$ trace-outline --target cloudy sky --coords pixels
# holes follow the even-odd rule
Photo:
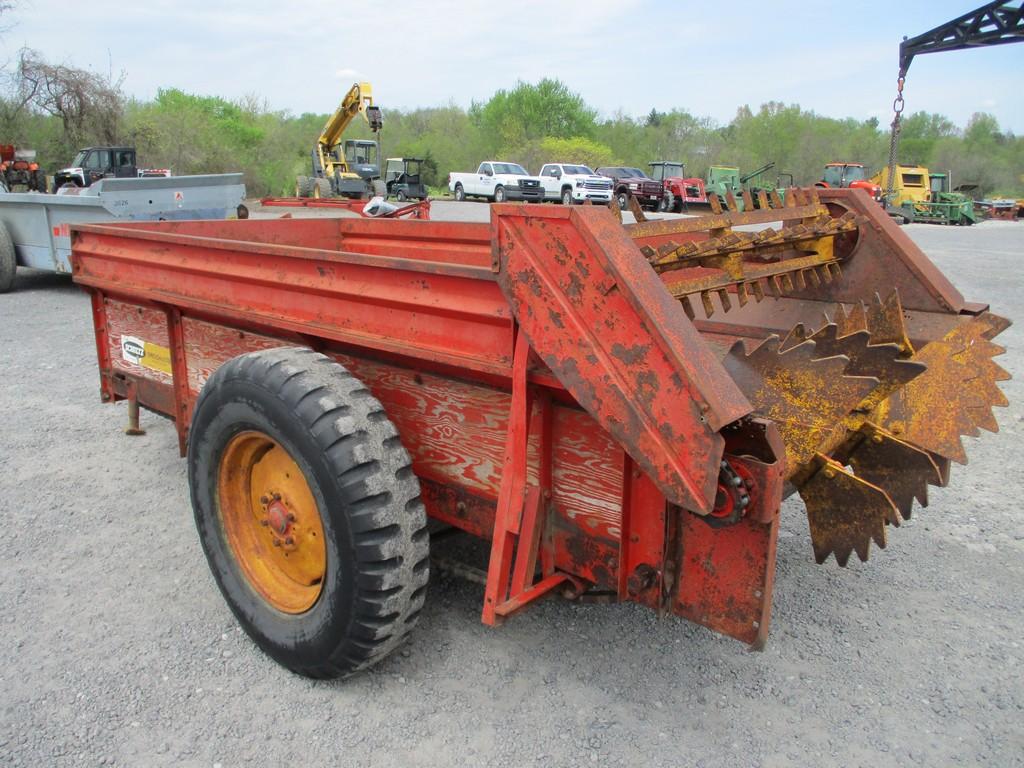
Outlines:
[[[559,77],[607,116],[620,109],[632,115],[680,107],[727,122],[742,103],[755,107],[768,100],[796,103],[826,116],[888,119],[895,90],[898,45],[903,35],[914,36],[979,6],[981,0],[789,1],[685,2],[681,0],[506,0],[499,2],[448,0],[308,0],[248,1],[147,0],[132,2],[101,0],[18,0],[0,24],[0,57],[9,62],[23,45],[36,48],[48,58],[103,72],[125,73],[124,87],[130,95],[148,99],[162,86],[233,98],[255,93],[276,110],[329,112],[353,79],[369,79],[381,106],[407,108],[486,99],[496,90],[547,76]],[[962,126],[975,111],[992,112],[1003,127],[1024,134],[1024,104],[1020,84],[1024,66],[1024,43],[986,49],[927,55],[914,61],[906,87],[907,109],[944,113]]]

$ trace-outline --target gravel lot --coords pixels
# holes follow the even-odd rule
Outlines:
[[[0,645],[0,766],[240,766],[244,765],[545,766],[755,766],[1024,765],[1024,518],[1018,507],[1024,456],[1024,322],[998,339],[1010,351],[998,361],[1016,377],[1003,385],[1012,405],[996,411],[1003,431],[966,442],[972,464],[954,468],[951,488],[931,491],[932,505],[892,535],[889,548],[864,564],[814,566],[800,503],[786,503],[780,546],[772,633],[767,650],[759,654],[679,619],[660,620],[642,608],[544,602],[496,631],[479,624],[482,587],[436,575],[413,644],[370,672],[346,682],[312,682],[292,675],[263,656],[236,626],[209,573],[192,524],[185,472],[171,424],[145,413],[146,437],[124,437],[125,408],[100,405],[88,300],[66,278],[21,270],[14,293],[0,297],[0,337],[4,374],[0,390],[0,480],[7,545],[0,569],[3,641]],[[991,222],[967,229],[914,225],[906,228],[970,299],[989,301],[998,313],[1019,318],[1024,223]],[[485,205],[438,203],[434,217],[485,217]]]

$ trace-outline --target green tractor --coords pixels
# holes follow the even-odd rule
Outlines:
[[[915,212],[915,220],[922,221],[931,221],[937,219],[937,223],[968,226],[977,222],[973,199],[966,193],[976,188],[976,185],[960,185],[955,192],[950,189],[951,181],[951,173],[929,173],[931,196],[928,213],[931,218],[921,216]]]
[[[955,192],[950,190],[950,173],[935,173],[924,171],[927,175],[929,186],[925,199],[914,200],[904,199],[897,211],[903,216],[905,223],[926,223],[969,226],[977,222],[978,216],[975,211],[973,199],[966,193],[976,188],[976,185],[960,185]]]
[[[779,173],[777,178],[770,184],[764,175],[775,167],[775,162],[770,162],[752,172],[741,175],[738,167],[713,165],[709,167],[705,184],[706,191],[709,201],[712,195],[717,195],[721,204],[725,206],[727,192],[732,193],[739,211],[743,211],[745,206],[742,196],[744,190],[749,191],[753,197],[755,206],[757,206],[757,195],[759,191],[771,192],[776,191],[781,199],[785,199],[785,188],[782,184],[783,177],[788,177],[788,187],[793,185],[793,175],[788,173]]]
[[[731,192],[736,199],[738,204],[742,205],[740,197],[742,188],[740,182],[739,167],[711,165],[708,169],[705,184],[705,189],[709,200],[715,194],[724,207],[727,193]]]

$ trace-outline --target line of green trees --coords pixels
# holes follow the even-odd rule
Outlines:
[[[865,120],[828,118],[797,106],[768,101],[755,110],[743,105],[726,125],[681,108],[634,117],[620,112],[604,117],[561,81],[546,78],[535,84],[521,82],[465,109],[457,104],[408,110],[388,109],[384,100],[385,125],[381,137],[385,156],[424,157],[428,184],[446,185],[448,172],[473,170],[482,159],[498,157],[519,162],[535,173],[548,161],[580,162],[593,166],[620,164],[645,168],[649,161],[670,160],[686,162],[688,174],[702,176],[711,164],[737,165],[747,171],[773,160],[778,171],[791,172],[798,183],[809,184],[819,179],[825,162],[841,160],[865,163],[873,173],[885,164],[889,129],[874,118]],[[308,172],[309,153],[328,113],[296,115],[272,108],[255,94],[236,101],[167,88],[147,102],[125,96],[119,81],[62,65],[50,65],[34,51],[26,51],[4,71],[0,105],[0,142],[36,149],[48,173],[67,163],[82,145],[122,142],[137,145],[142,165],[171,168],[178,174],[243,171],[250,195],[291,194],[296,174]],[[1001,129],[993,115],[978,112],[962,129],[942,115],[917,112],[904,119],[899,161],[952,172],[954,183],[975,183],[982,195],[1024,195],[1024,138]],[[365,124],[354,127],[352,137],[369,136]]]

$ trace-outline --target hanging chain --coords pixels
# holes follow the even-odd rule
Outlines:
[[[894,116],[891,126],[890,145],[888,159],[885,199],[887,207],[891,204],[893,194],[896,159],[899,136],[901,129],[901,115],[904,108],[904,101],[903,92],[905,81],[906,71],[901,69],[897,82],[897,95],[893,103]]]

